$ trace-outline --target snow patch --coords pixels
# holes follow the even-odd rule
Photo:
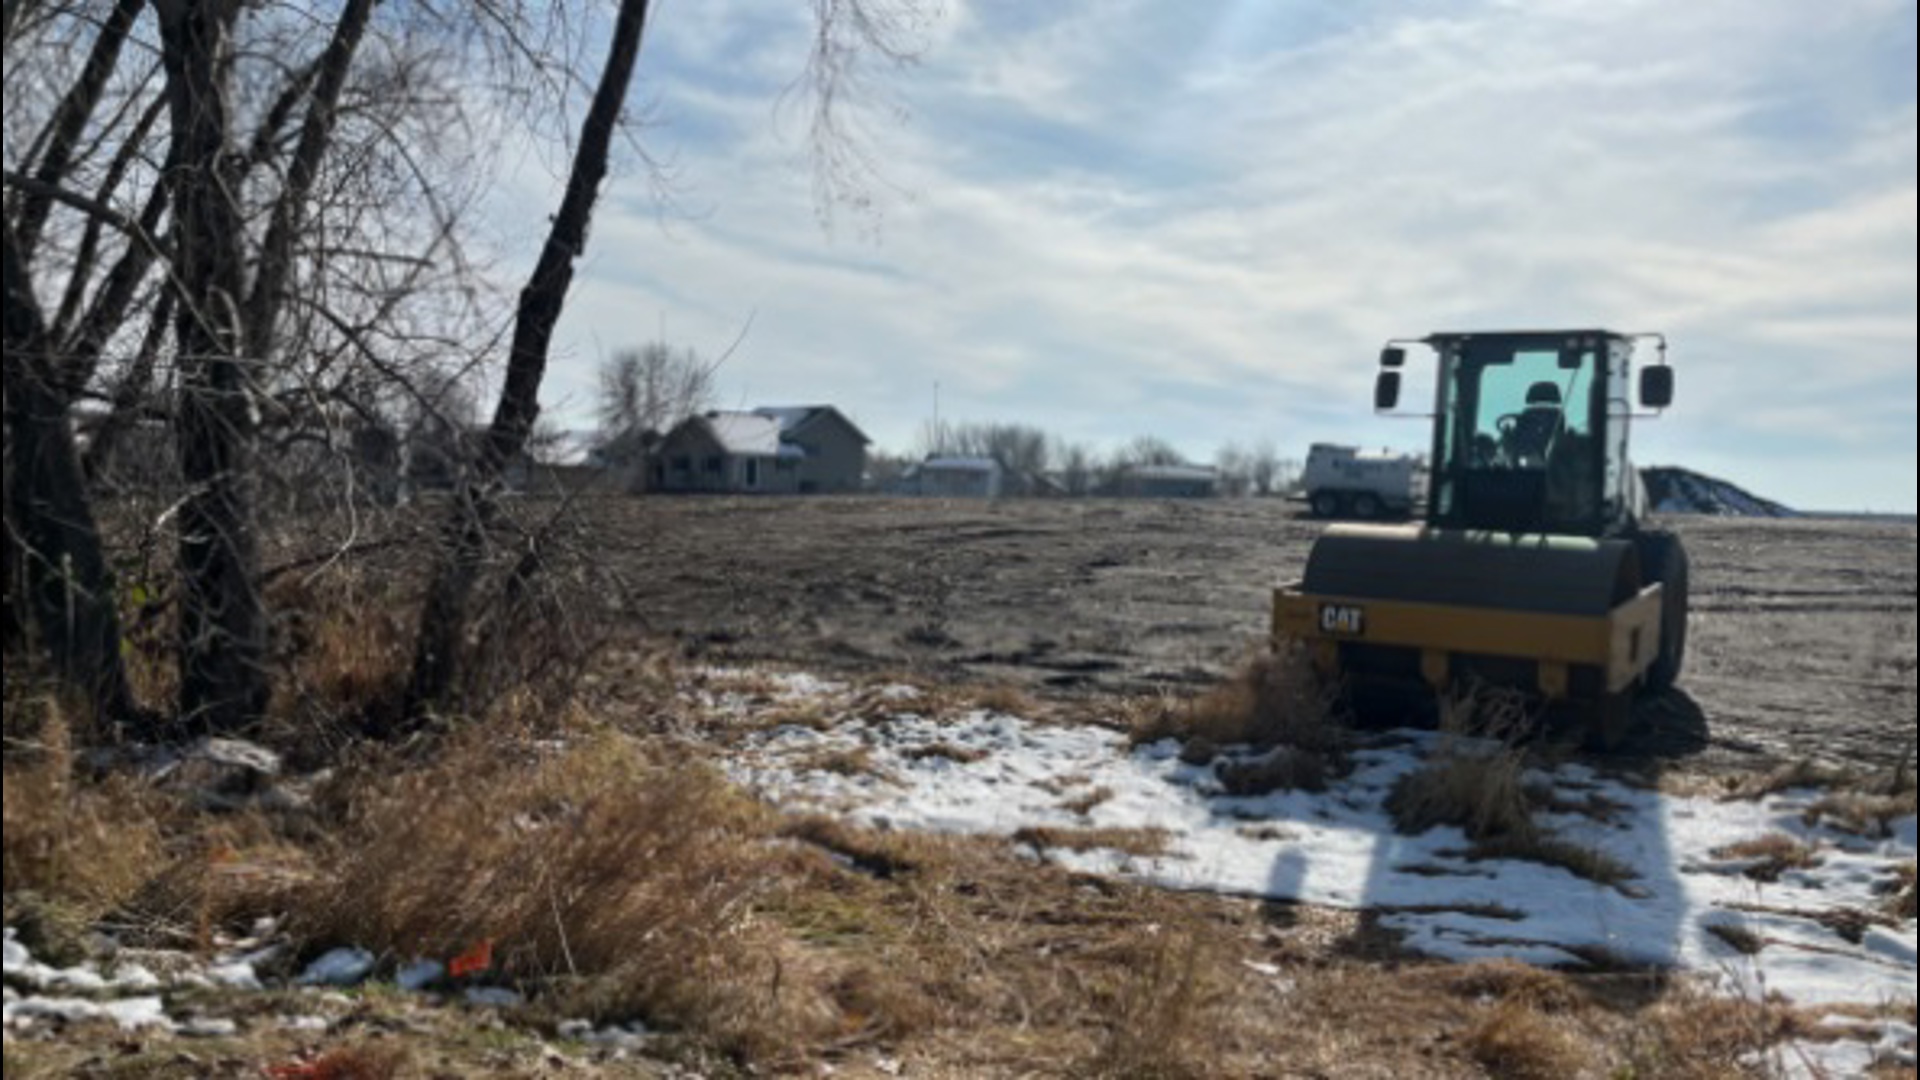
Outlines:
[[[1698,972],[1738,995],[1780,994],[1808,1006],[1912,1001],[1915,983],[1914,926],[1872,928],[1849,941],[1834,915],[1877,913],[1896,867],[1914,857],[1914,821],[1899,822],[1891,839],[1867,839],[1801,823],[1817,794],[1795,791],[1756,802],[1670,797],[1574,765],[1534,771],[1533,781],[1609,807],[1605,815],[1541,814],[1540,823],[1560,838],[1631,868],[1633,879],[1619,885],[1595,884],[1558,867],[1510,860],[1474,860],[1465,835],[1447,827],[1412,837],[1398,834],[1384,804],[1397,781],[1420,767],[1438,739],[1430,732],[1397,733],[1393,743],[1356,752],[1354,772],[1329,792],[1237,797],[1226,794],[1213,769],[1183,764],[1175,742],[1130,749],[1122,736],[1100,728],[1045,726],[982,710],[945,723],[912,714],[845,721],[825,730],[789,726],[751,736],[725,762],[731,777],[770,801],[796,811],[830,812],[872,827],[1007,837],[1025,828],[1159,830],[1169,838],[1165,854],[1145,858],[1108,851],[1047,853],[1046,857],[1075,870],[1116,875],[1177,890],[1206,891],[1377,912],[1414,950],[1452,960],[1510,959],[1543,966],[1579,967],[1595,961]],[[1784,831],[1816,847],[1818,864],[1767,885],[1751,880],[1726,848]],[[818,767],[823,755],[861,749],[872,769],[853,775]],[[1749,956],[1713,931],[1730,923],[1756,934],[1765,947]],[[1072,798],[1097,789],[1110,796],[1086,808]]]

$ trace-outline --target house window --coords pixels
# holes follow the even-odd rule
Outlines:
[[[705,464],[705,471],[710,474],[717,475],[722,473],[724,469],[724,457],[716,455],[707,457]]]
[[[692,460],[690,456],[683,455],[673,458],[673,467],[676,472],[683,474],[692,472]]]
[[[750,489],[757,488],[760,483],[760,461],[756,459],[749,459],[745,464],[745,486]]]

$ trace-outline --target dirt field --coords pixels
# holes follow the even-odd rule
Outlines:
[[[1184,692],[1218,678],[1261,641],[1271,588],[1298,575],[1319,527],[1284,504],[1247,501],[942,503],[933,501],[608,499],[590,507],[606,553],[630,571],[646,629],[682,640],[691,654],[717,661],[770,661],[823,670],[901,670],[1020,685],[1051,694]],[[1693,558],[1695,610],[1685,692],[1643,705],[1647,727],[1636,749],[1689,771],[1746,770],[1812,755],[1855,765],[1892,765],[1915,725],[1916,529],[1910,522],[1696,520],[1669,521],[1686,537]]]

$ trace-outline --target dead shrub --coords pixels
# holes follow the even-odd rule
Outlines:
[[[67,713],[51,702],[46,704],[34,753],[9,754],[4,771],[4,892],[9,898],[25,893],[38,894],[42,903],[70,909],[78,917],[91,920],[119,906],[168,865],[161,825],[169,810],[164,800],[126,779],[112,778],[96,783],[76,779]]]
[[[1318,752],[1333,760],[1349,746],[1349,732],[1338,720],[1331,691],[1321,686],[1303,649],[1290,647],[1255,655],[1226,683],[1190,701],[1167,703],[1134,719],[1131,737],[1137,746],[1170,738],[1185,742],[1203,741],[1215,747],[1245,745],[1262,750],[1283,746]]]
[[[643,1017],[727,1038],[739,1037],[763,1018],[741,1004],[740,977],[753,971],[744,942],[747,904],[762,884],[756,813],[715,776],[689,763],[654,761],[630,743],[609,736],[530,765],[496,741],[475,733],[453,747],[434,765],[371,785],[361,798],[362,809],[327,858],[327,878],[300,897],[292,928],[311,945],[353,944],[393,958],[456,956],[480,943],[492,943],[496,979],[544,985],[595,1020]]]
[[[1473,858],[1522,860],[1558,867],[1596,884],[1617,885],[1636,876],[1630,867],[1597,851],[1558,838],[1537,824],[1532,813],[1538,798],[1524,783],[1525,757],[1517,744],[1531,737],[1537,725],[1522,696],[1505,691],[1474,688],[1443,703],[1441,743],[1429,763],[1399,780],[1385,804],[1400,833],[1414,836],[1445,825],[1461,829],[1474,845],[1469,853]]]
[[[387,578],[374,579],[348,567],[284,578],[270,589],[268,601],[277,618],[278,683],[275,699],[289,705],[294,713],[284,718],[291,727],[311,731],[316,723],[356,729],[389,721],[400,702],[412,658],[413,628],[407,617],[416,605]]]
[[[1118,990],[1114,1004],[1113,1021],[1101,1050],[1086,1069],[1091,1075],[1132,1080],[1184,1080],[1213,1076],[1225,1029],[1225,999],[1234,991],[1218,974],[1229,966],[1200,935],[1161,934]]]
[[[1464,1033],[1463,1044],[1470,1056],[1493,1076],[1515,1080],[1559,1080],[1580,1075],[1592,1056],[1585,1042],[1561,1022],[1544,1015],[1519,1000],[1508,999],[1492,1007]]]
[[[317,879],[311,852],[286,840],[273,821],[256,811],[195,820],[189,830],[173,838],[174,853],[168,867],[143,885],[125,904],[125,912],[136,925],[151,929],[159,936],[188,941],[200,949],[213,949],[217,931],[246,926],[260,918],[284,914]]]
[[[1816,868],[1821,861],[1816,848],[1783,832],[1724,847],[1713,854],[1720,859],[1752,862],[1742,873],[1753,881],[1769,884],[1776,883],[1789,872]]]
[[[1899,869],[1899,880],[1904,884],[1889,907],[1895,918],[1912,921],[1920,916],[1916,916],[1916,865],[1912,861]]]
[[[1400,780],[1385,804],[1401,833],[1414,836],[1445,825],[1462,829],[1470,840],[1481,841],[1529,834],[1534,831],[1529,799],[1523,781],[1523,762],[1519,755],[1503,748],[1443,745],[1431,762]]]

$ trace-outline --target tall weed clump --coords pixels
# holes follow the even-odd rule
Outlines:
[[[1514,691],[1476,685],[1442,702],[1440,745],[1425,766],[1401,779],[1385,804],[1402,834],[1416,835],[1444,825],[1460,828],[1473,843],[1473,853],[1480,858],[1525,860],[1563,868],[1583,879],[1614,886],[1634,877],[1632,869],[1602,853],[1560,839],[1536,823],[1532,799],[1525,783],[1526,759],[1524,744],[1536,731],[1536,721],[1523,694]]]
[[[1283,748],[1317,757],[1330,767],[1337,767],[1350,741],[1350,732],[1338,713],[1336,689],[1321,684],[1305,649],[1292,647],[1256,653],[1228,681],[1189,701],[1171,701],[1142,715],[1133,726],[1133,741],[1137,746],[1170,738],[1183,742],[1199,757],[1209,757],[1217,749],[1241,746],[1267,751]]]
[[[82,926],[120,906],[165,867],[168,858],[161,829],[164,809],[132,782],[118,779],[93,784],[76,775],[70,714],[53,700],[31,702],[8,700],[8,712],[32,710],[39,722],[30,738],[18,740],[10,731],[4,767],[4,885],[11,920],[14,907],[31,895],[42,913],[60,913],[63,920]]]
[[[692,763],[661,761],[616,736],[600,736],[540,760],[475,732],[460,739],[433,765],[369,784],[357,814],[326,859],[327,877],[295,914],[295,932],[316,946],[339,944],[363,947],[398,961],[490,953],[489,978],[546,991],[580,1014],[595,1018],[647,1020],[732,1037],[760,1022],[739,983],[756,966],[747,945],[749,906],[765,879],[758,815],[715,775]]]

